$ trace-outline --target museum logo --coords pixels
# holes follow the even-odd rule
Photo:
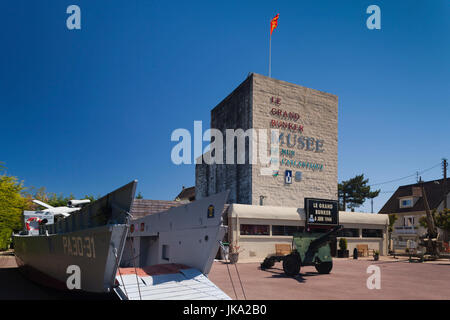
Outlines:
[[[226,129],[224,134],[219,129],[209,129],[203,132],[201,121],[194,121],[194,129],[193,140],[191,133],[186,129],[180,128],[173,131],[171,137],[171,142],[179,142],[172,148],[171,155],[171,159],[173,163],[177,165],[184,164],[200,164],[205,163],[209,165],[218,164],[249,164],[254,165],[259,164],[262,166],[261,171],[261,175],[272,175],[274,171],[279,170],[279,152],[278,141],[279,131],[276,129],[249,129],[245,131],[242,129]],[[203,148],[203,142],[210,142],[210,144]],[[192,151],[193,151],[194,162],[192,158]]]
[[[289,159],[283,157],[294,157],[296,150],[280,149],[280,145],[307,151],[319,153],[323,152],[323,141],[312,138],[280,133],[278,129],[256,129],[252,128],[245,131],[241,129],[226,129],[224,134],[219,129],[209,129],[203,132],[201,121],[194,121],[194,135],[187,129],[180,128],[173,131],[170,140],[178,143],[171,149],[171,160],[175,165],[188,164],[206,164],[210,165],[217,164],[248,164],[261,166],[260,173],[263,175],[278,176],[273,173],[278,171],[281,165],[293,168],[301,168],[316,171],[323,171],[323,164],[305,160]],[[301,174],[297,174],[296,182],[301,180]],[[203,142],[211,142],[204,149]]]

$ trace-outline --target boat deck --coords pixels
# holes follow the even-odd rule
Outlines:
[[[119,286],[114,289],[119,297],[124,300],[230,300],[230,298],[204,275],[199,270],[180,264],[161,264],[142,268],[120,268],[117,273],[116,280]]]

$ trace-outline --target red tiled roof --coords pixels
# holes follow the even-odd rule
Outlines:
[[[173,207],[177,207],[186,203],[178,201],[154,200],[138,199],[134,199],[133,203],[131,207],[131,212],[133,219],[137,219],[143,217],[147,215],[165,211]]]
[[[156,200],[134,199],[133,203],[131,207],[131,211],[132,219],[137,219],[148,215],[153,214],[160,212],[166,211],[171,208],[180,206],[190,203],[186,201],[176,201]],[[224,224],[228,224],[228,212],[229,204],[225,204],[222,214],[224,220]]]

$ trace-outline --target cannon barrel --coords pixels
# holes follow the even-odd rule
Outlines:
[[[339,225],[334,227],[330,230],[311,242],[309,246],[308,251],[312,251],[317,249],[317,248],[321,246],[328,241],[329,241],[330,237],[336,233],[344,227],[341,225]]]

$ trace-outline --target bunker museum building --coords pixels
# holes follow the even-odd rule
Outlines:
[[[228,228],[228,241],[235,243],[241,247],[240,261],[260,261],[269,255],[275,254],[277,244],[291,244],[293,233],[304,229],[306,218],[304,203],[309,198],[337,201],[338,167],[338,97],[332,94],[304,87],[250,72],[246,79],[211,111],[211,128],[220,130],[224,138],[223,150],[227,149],[227,144],[236,151],[238,143],[237,139],[225,139],[227,130],[232,129],[246,131],[253,128],[256,133],[260,129],[266,129],[268,142],[278,142],[275,148],[271,143],[267,145],[267,153],[270,157],[269,164],[249,160],[250,138],[245,138],[245,162],[238,163],[236,153],[233,164],[226,160],[224,151],[222,163],[197,162],[195,176],[195,198],[200,199],[225,190],[229,190],[229,205],[224,215]],[[337,238],[346,237],[348,244],[348,249],[351,253],[355,247],[377,250],[383,255],[387,254],[387,238],[388,216],[384,215],[339,211],[339,224],[344,226]],[[336,251],[336,243],[331,243],[332,251]]]

